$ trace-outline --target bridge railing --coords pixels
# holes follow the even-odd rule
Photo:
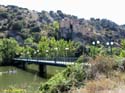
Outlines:
[[[77,57],[51,57],[50,59],[49,57],[31,57],[31,58],[21,57],[21,58],[19,58],[19,59],[30,59],[31,60],[63,61],[63,62],[75,62],[78,58]],[[18,58],[17,58],[18,59]]]

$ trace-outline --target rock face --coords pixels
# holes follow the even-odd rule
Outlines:
[[[28,9],[10,5],[8,6],[6,6],[0,5],[0,37],[13,37],[17,39],[17,41],[21,42],[25,39],[31,35],[31,36],[36,37],[36,35],[42,36],[45,35],[49,35],[58,37],[58,39],[63,38],[66,40],[69,40],[80,41],[84,43],[90,42],[93,40],[99,40],[105,42],[111,38],[115,41],[119,41],[120,39],[125,37],[125,25],[123,25],[121,26],[109,20],[105,19],[97,19],[91,18],[90,20],[80,19],[75,16],[71,15],[64,14],[63,12],[59,10],[57,12],[49,11],[51,12],[44,11],[40,12],[29,10]],[[58,21],[60,26],[59,28],[55,33],[53,27],[52,25],[54,21]]]

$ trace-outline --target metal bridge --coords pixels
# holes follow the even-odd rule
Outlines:
[[[64,67],[68,65],[72,65],[75,64],[75,63],[78,58],[72,57],[58,57],[56,58],[16,58],[12,59],[14,60],[14,63],[18,63],[21,64],[23,69],[26,69],[26,64],[38,64],[39,66],[39,70],[40,74],[42,77],[46,77],[46,73],[47,73],[46,69],[46,65],[56,66],[60,66]]]

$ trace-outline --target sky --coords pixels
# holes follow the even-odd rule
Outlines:
[[[39,11],[45,10],[47,11],[54,10],[52,11],[63,10],[61,11],[67,14],[70,14],[78,16],[80,18],[82,18],[89,19],[93,17],[94,18],[102,18],[100,19],[104,18],[109,19],[121,25],[121,24],[125,24],[125,14],[124,12],[125,6],[124,4],[125,0],[0,0],[0,4],[3,5],[16,5],[22,7],[27,8],[31,10],[35,10],[41,12]]]

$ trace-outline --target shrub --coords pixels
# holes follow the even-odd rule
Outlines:
[[[120,57],[125,57],[125,50],[122,50],[120,53]]]
[[[87,78],[96,78],[98,74],[105,74],[107,77],[112,70],[113,70],[116,65],[116,63],[114,59],[109,57],[110,56],[96,56],[96,58],[89,61],[89,62],[91,65],[90,72],[89,70],[88,75],[89,77]]]
[[[79,82],[82,82],[85,78],[85,73],[84,66],[80,64],[76,64],[73,66],[69,66],[62,72],[57,74],[53,77],[47,82],[41,85],[40,89],[42,93],[57,93],[61,92],[60,93],[70,90],[71,87],[73,86],[77,86],[77,87],[82,85],[83,84]]]
[[[96,55],[103,54],[101,52],[103,51],[101,51],[103,47],[101,46],[95,47],[97,46],[90,46],[90,50],[89,55],[92,55],[90,56],[95,57]]]
[[[83,56],[84,55],[80,56],[77,60],[78,63],[82,63],[84,59]]]
[[[118,68],[120,71],[125,71],[125,59],[123,59],[117,62]]]
[[[81,55],[77,60],[76,62],[81,63],[86,63],[92,59],[92,57],[86,56]]]

